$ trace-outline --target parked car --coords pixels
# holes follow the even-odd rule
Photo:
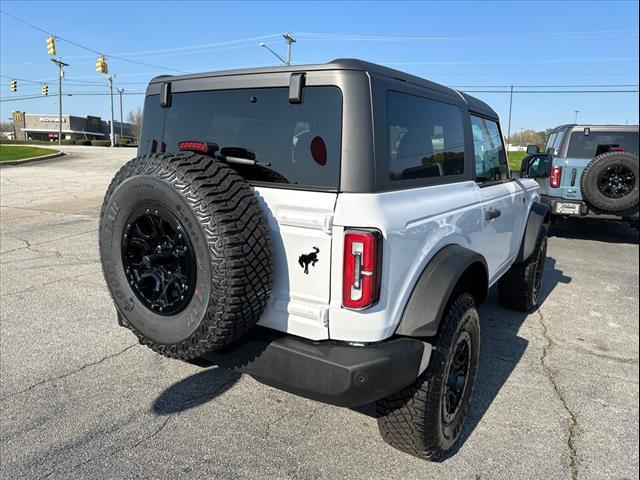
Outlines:
[[[537,179],[542,189],[541,199],[549,206],[553,217],[593,217],[611,220],[624,220],[638,229],[639,182],[639,127],[616,125],[563,125],[554,129],[551,133],[544,152],[539,152],[537,145],[529,146],[522,165],[522,174]]]
[[[105,196],[100,222],[100,255],[106,282],[114,301],[119,322],[137,335],[140,343],[168,357],[245,372],[261,382],[315,400],[341,406],[357,406],[376,401],[380,434],[394,447],[424,459],[440,459],[457,440],[468,412],[480,358],[480,327],[477,307],[486,299],[488,288],[497,282],[501,301],[508,307],[527,312],[539,306],[547,243],[545,223],[549,209],[540,202],[539,187],[535,180],[511,178],[497,113],[484,103],[472,97],[417,77],[362,61],[346,59],[323,64],[158,77],[147,88],[139,153],[117,173]]]

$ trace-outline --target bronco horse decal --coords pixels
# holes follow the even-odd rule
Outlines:
[[[317,247],[313,247],[314,252],[308,254],[304,254],[300,255],[298,262],[301,267],[304,268],[304,273],[307,274],[309,273],[309,265],[314,266],[319,261],[317,255],[320,251]]]

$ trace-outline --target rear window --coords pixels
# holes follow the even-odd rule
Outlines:
[[[158,152],[163,148],[168,152],[178,151],[178,143],[187,140],[214,142],[221,148],[235,147],[250,150],[258,161],[270,164],[267,168],[230,165],[252,183],[283,183],[305,187],[336,190],[339,186],[342,116],[342,94],[336,86],[305,87],[303,101],[299,104],[289,104],[288,87],[206,91],[173,94],[170,108],[159,108],[158,96],[149,97],[145,106],[145,117],[140,145],[141,153],[151,153],[156,139]],[[164,116],[164,123],[160,120],[148,118]]]
[[[571,133],[570,142],[568,148],[567,157],[574,158],[592,158],[608,150],[608,147],[613,146],[623,147],[625,151],[638,154],[639,148],[639,136],[638,132],[628,132],[596,131],[590,130],[589,135],[585,135],[583,130]]]

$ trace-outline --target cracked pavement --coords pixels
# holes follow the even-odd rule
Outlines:
[[[104,191],[116,170],[136,152],[126,149],[64,147],[71,154],[58,160],[0,168],[0,478],[93,478],[298,478],[611,479],[638,479],[638,233],[623,224],[570,222],[553,228],[545,274],[545,301],[540,311],[527,316],[501,309],[494,290],[481,310],[481,366],[467,425],[452,457],[438,464],[425,463],[390,448],[379,437],[371,405],[353,409],[333,407],[283,393],[246,377],[214,368],[204,369],[160,357],[136,343],[133,334],[119,327],[104,284],[97,254],[98,217]]]

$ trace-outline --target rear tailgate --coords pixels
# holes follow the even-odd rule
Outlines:
[[[582,200],[580,185],[581,177],[584,170],[591,160],[589,159],[568,158],[562,159],[557,157],[554,161],[554,165],[558,165],[563,167],[561,184],[559,192],[556,194],[565,199],[576,200]]]
[[[259,325],[268,327],[295,335],[315,340],[329,339],[328,320],[330,294],[332,231],[332,220],[337,194],[325,192],[299,191],[273,188],[255,187],[256,196],[267,215],[273,242],[274,279],[272,292],[268,305]]]

